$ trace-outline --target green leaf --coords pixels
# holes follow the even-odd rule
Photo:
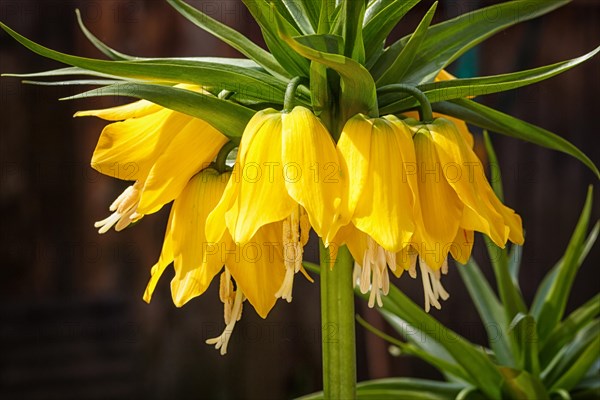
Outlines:
[[[580,57],[550,65],[528,70],[505,74],[484,77],[448,80],[424,84],[417,86],[419,90],[423,91],[432,103],[443,101],[484,95],[511,90],[536,83],[547,79],[569,70],[593,57],[600,51],[600,46],[592,51]],[[393,94],[381,99],[382,113],[393,113],[413,108],[419,104],[415,99],[404,94]],[[396,74],[393,69],[395,64],[377,81],[378,86],[390,82]],[[401,53],[399,58],[410,48],[412,38]],[[387,77],[390,70],[394,74],[382,84],[381,80]],[[394,97],[400,99],[389,103]]]
[[[376,83],[378,87],[400,82],[409,69],[418,52],[425,37],[430,24],[437,8],[437,0],[431,7],[418,26],[398,56],[385,72],[377,79]]]
[[[540,369],[538,354],[538,339],[535,319],[530,315],[519,313],[515,317],[511,323],[509,329],[514,338],[519,350],[518,353],[518,368],[529,372],[535,376],[539,375]]]
[[[390,336],[379,330],[357,315],[356,318],[359,324],[382,339],[398,347],[402,353],[418,357],[425,361],[436,368],[444,374],[450,374],[464,380],[468,380],[469,378],[465,371],[452,360],[451,357],[446,357],[445,352],[443,357],[438,357],[439,351],[430,352],[416,344],[411,340],[412,343],[405,343]],[[380,311],[392,326],[398,328],[398,321],[396,316],[385,311]],[[405,334],[406,330],[400,328]],[[403,321],[399,322],[404,326]]]
[[[561,389],[570,390],[576,386],[586,375],[594,363],[599,359],[600,353],[600,320],[596,319],[585,328],[581,330],[570,344],[565,346],[542,373],[542,378],[545,384],[553,390]]]
[[[500,399],[500,387],[502,378],[498,369],[481,350],[457,334],[441,324],[414,303],[410,299],[394,286],[390,286],[390,290],[384,301],[384,310],[396,315],[406,322],[409,326],[425,334],[429,338],[440,344],[469,375],[471,382],[478,387],[491,399]]]
[[[342,8],[341,12],[344,16],[343,37],[344,37],[345,49],[344,54],[348,57],[356,61],[360,64],[364,64],[365,58],[365,49],[363,41],[362,25],[366,4],[366,0],[342,0],[341,4]]]
[[[303,33],[307,35],[317,33],[320,9],[320,2],[313,0],[282,0],[282,4],[286,7],[289,13]]]
[[[89,31],[83,22],[81,16],[79,9],[75,10],[78,23],[80,28],[89,41],[101,52],[111,59],[114,60],[119,60],[121,61],[138,59],[135,57],[121,53],[111,48],[101,41],[94,35]]]
[[[518,280],[519,282],[519,275],[521,263],[522,258],[523,246],[515,244],[513,244],[509,255],[508,268],[512,279],[514,284],[519,287]]]
[[[387,37],[398,23],[420,0],[378,0],[369,4],[365,14],[363,32],[363,37],[367,63],[369,65],[369,60],[373,59],[377,52],[383,49],[384,43]]]
[[[260,27],[266,44],[269,49],[281,66],[293,76],[309,77],[309,62],[292,50],[288,44],[281,40],[278,34],[277,29],[290,36],[299,36],[300,32],[285,19],[277,10],[274,5],[264,0],[242,0]],[[277,20],[277,28],[273,20]]]
[[[577,333],[591,321],[600,314],[600,294],[597,294],[569,315],[570,316],[553,329],[541,346],[540,355],[540,362],[545,367],[567,343],[573,340]]]
[[[509,368],[501,368],[502,373],[505,378],[502,389],[506,399],[523,400],[549,400],[550,398],[546,389],[538,377],[531,374],[526,371],[522,371]]]
[[[508,27],[540,16],[568,3],[570,0],[519,0],[506,2],[477,10],[433,26],[429,28],[426,38],[421,47],[420,51],[403,83],[412,84],[418,84],[432,81],[440,71],[471,48],[493,35]],[[385,51],[371,70],[376,79],[391,65],[411,37],[409,35],[396,42]]]
[[[541,302],[535,303],[532,312],[538,323],[538,335],[543,342],[553,329],[561,320],[563,316],[574,279],[581,264],[578,262],[583,251],[589,221],[591,213],[593,194],[592,186],[589,187],[585,205],[583,209],[577,225],[561,262],[547,292]]]
[[[58,52],[37,44],[22,36],[0,22],[0,26],[18,41],[33,52],[48,58],[74,66],[119,77],[146,80],[157,82],[182,83],[187,83],[244,93],[245,95],[274,102],[282,102],[286,84],[268,74],[251,69],[243,68],[231,65],[190,60],[180,60],[172,59],[168,61],[160,62],[143,60],[139,61],[106,61],[74,56]]]
[[[509,344],[506,340],[507,338],[507,333],[506,329],[508,325],[502,306],[493,291],[474,259],[471,258],[466,265],[458,265],[458,271],[481,318],[487,333],[488,340],[500,364],[510,366],[515,366],[515,360],[511,352]]]
[[[387,399],[436,400],[453,400],[463,387],[457,384],[414,378],[388,378],[386,379],[372,380],[358,383],[357,388],[357,398],[379,400]],[[324,398],[322,392],[300,397],[298,400],[315,400]]]
[[[291,76],[289,72],[279,64],[274,56],[257,45],[240,33],[226,25],[212,18],[181,0],[166,0],[170,5],[181,14],[197,26],[218,38],[263,67],[272,74],[280,77],[287,78]]]
[[[484,235],[484,240],[494,272],[500,296],[507,321],[511,321],[518,313],[525,313],[527,310],[524,300],[519,288],[515,283],[510,274],[508,265],[509,263],[506,249],[501,248],[494,243],[489,237]]]
[[[341,99],[341,109],[342,115],[339,122],[343,124],[352,116],[360,112],[364,113],[377,114],[377,103],[375,85],[370,74],[365,68],[355,61],[342,55],[319,51],[303,44],[291,37],[282,29],[279,33],[284,41],[290,45],[294,50],[303,56],[311,60],[326,66],[334,70],[340,75],[342,88]],[[278,17],[278,24],[282,24],[282,19]]]
[[[239,140],[247,123],[254,113],[254,111],[234,103],[209,95],[163,85],[127,82],[129,83],[113,85],[97,89],[78,95],[66,99],[73,99],[100,96],[111,96],[115,95],[145,99],[161,106],[193,116],[204,120],[232,140]]]
[[[591,169],[598,178],[600,178],[600,173],[595,165],[584,153],[571,143],[563,138],[552,133],[544,129],[528,123],[516,118],[470,100],[463,99],[447,102],[435,103],[432,108],[438,112],[458,118],[487,130],[530,142],[544,147],[563,152],[572,156],[579,160]]]
[[[502,182],[502,177],[500,168],[498,160],[491,139],[487,130],[484,130],[483,134],[485,147],[489,162],[490,176],[489,180],[494,192],[500,201],[504,203],[504,194]]]

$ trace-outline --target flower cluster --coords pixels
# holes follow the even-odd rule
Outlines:
[[[363,293],[370,292],[369,306],[382,305],[382,296],[388,293],[390,281],[388,269],[398,277],[406,270],[414,278],[417,274],[417,259],[424,288],[426,310],[448,296],[440,281],[440,273],[446,273],[448,253],[464,264],[471,255],[474,231],[485,233],[500,247],[508,241],[523,243],[521,218],[498,200],[487,181],[482,165],[473,150],[473,139],[464,122],[438,115],[434,121],[423,123],[407,115],[372,118],[359,113],[346,122],[336,142],[321,120],[308,107],[296,106],[290,112],[265,109],[257,112],[248,123],[240,141],[234,168],[212,162],[229,139],[205,121],[142,100],[132,104],[103,110],[80,112],[78,116],[91,115],[114,121],[103,130],[92,160],[93,168],[117,178],[135,181],[110,206],[111,216],[95,224],[101,234],[113,227],[118,231],[174,200],[159,261],[152,269],[144,300],[149,301],[163,271],[172,263],[175,270],[171,288],[174,304],[180,306],[205,292],[213,278],[220,273],[220,298],[224,305],[225,328],[221,336],[207,341],[225,354],[229,338],[247,300],[264,319],[279,298],[292,301],[294,275],[300,271],[310,280],[302,265],[303,253],[311,228],[321,238],[334,258],[340,246],[347,245],[355,261],[355,281]],[[197,86],[179,85],[181,88],[212,96]],[[129,165],[126,177],[115,166]]]

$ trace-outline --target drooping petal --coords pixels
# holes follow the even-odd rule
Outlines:
[[[192,178],[175,201],[172,210],[172,217],[171,237],[173,244],[175,276],[171,282],[171,288],[174,304],[180,307],[192,298],[201,295],[208,287],[213,278],[221,269],[225,260],[221,243],[212,243],[207,241],[205,234],[205,223],[207,217],[219,200],[222,194],[228,178],[227,174],[222,175],[212,169],[206,169]]]
[[[466,264],[470,258],[474,242],[474,232],[470,230],[459,229],[457,234],[454,240],[449,249],[452,256],[455,260],[462,264]]]
[[[344,223],[348,223],[351,219],[355,211],[356,206],[363,191],[368,178],[372,130],[373,122],[362,114],[358,114],[346,122],[337,144],[338,155],[342,175],[343,189],[343,194],[341,211],[342,215],[340,219]]]
[[[225,136],[206,122],[195,118],[190,120],[186,126],[179,131],[156,160],[149,172],[143,190],[137,212],[141,214],[148,214],[156,212],[165,204],[175,199],[184,188],[190,178],[202,169],[207,167],[216,156],[221,148],[228,140]]]
[[[225,214],[226,224],[233,238],[236,243],[246,243],[255,235],[259,228],[270,223],[280,221],[289,216],[296,205],[292,198],[288,195],[283,178],[285,167],[281,159],[281,114],[268,114],[261,117],[266,119],[256,132],[247,131],[251,137],[242,145],[247,144],[239,156],[241,176],[232,176],[232,180],[238,180],[231,185],[239,185],[237,196],[233,205]]]
[[[403,172],[403,161],[415,164],[414,153],[412,159],[402,159],[408,149],[412,149],[411,137],[409,131],[401,131],[396,125],[385,119],[373,119],[369,162],[368,177],[354,214],[353,222],[358,229],[366,233],[386,250],[394,253],[405,247],[410,240],[415,230],[413,211],[414,195]]]
[[[483,165],[471,148],[467,144],[451,122],[443,119],[437,119],[433,124],[429,125],[432,139],[435,144],[442,168],[444,177],[456,192],[465,207],[465,214],[461,224],[465,229],[479,231],[485,233],[496,243],[505,243],[508,235],[505,231],[504,221],[502,217],[483,194],[486,189],[490,188],[486,178]]]
[[[443,118],[448,120],[455,124],[456,127],[468,145],[471,150],[474,146],[474,139],[472,134],[469,130],[467,125],[465,121],[443,114],[433,112],[434,119]],[[403,115],[412,120],[419,120],[419,115],[417,111],[410,111],[408,112],[404,112]]]
[[[333,237],[335,233],[330,231],[335,220],[339,218],[339,210],[342,186],[339,161],[333,140],[326,128],[311,111],[298,105],[289,114],[283,114],[282,132],[282,157],[285,186],[290,196],[306,210],[311,226],[320,237],[327,239]]]
[[[154,291],[159,280],[166,268],[173,262],[174,256],[172,234],[173,217],[174,211],[172,210],[169,217],[165,236],[159,260],[151,269],[151,277],[148,283],[143,296],[143,300],[148,303],[150,302]]]
[[[229,253],[226,264],[239,287],[261,317],[265,318],[276,302],[276,294],[282,284],[285,274],[282,243],[282,222],[275,222],[261,227],[250,241],[236,246],[235,253]]]
[[[142,100],[120,106],[103,109],[80,111],[74,114],[75,117],[93,116],[110,121],[119,121],[134,118],[140,118],[159,111],[163,109],[162,107],[150,102],[146,100]]]
[[[140,118],[136,118],[110,124],[105,127],[102,132],[93,155],[91,163],[93,168],[104,174],[123,180],[144,180],[158,156],[164,148],[172,139],[192,118],[186,115],[165,109]]]
[[[417,224],[417,232],[414,241],[420,255],[431,268],[438,269],[445,259],[445,254],[442,254],[442,247],[446,246],[451,243],[456,236],[462,216],[463,206],[457,194],[444,177],[437,150],[430,133],[426,127],[422,127],[415,135],[414,140],[417,161],[419,196],[421,204],[421,214],[415,217],[422,219]]]

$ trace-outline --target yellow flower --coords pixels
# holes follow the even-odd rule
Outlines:
[[[104,220],[96,223],[100,233],[104,233],[114,226],[116,230],[121,230],[144,215],[156,212],[165,204],[176,198],[191,177],[213,160],[222,146],[227,142],[227,138],[205,121],[142,100],[123,106],[100,110],[78,112],[74,116],[95,116],[111,121],[120,121],[107,125],[103,130],[92,158],[92,167],[102,173],[123,180],[136,181],[133,185],[127,188],[108,208],[114,213]],[[188,85],[177,85],[188,90],[200,91],[200,87]]]
[[[438,118],[430,124],[422,124],[417,121],[409,119],[404,121],[414,130],[414,143],[417,161],[416,167],[412,172],[417,176],[420,211],[415,214],[417,228],[409,248],[404,255],[405,261],[409,253],[418,253],[422,269],[429,272],[433,287],[431,301],[438,308],[437,300],[434,295],[441,268],[443,272],[447,269],[447,256],[449,252],[457,261],[464,263],[469,259],[473,242],[473,231],[485,233],[497,246],[504,247],[508,240],[521,245],[524,241],[520,217],[511,209],[503,205],[494,193],[485,175],[484,167],[464,137],[453,123],[443,118]]]
[[[334,143],[326,128],[312,112],[303,107],[295,107],[289,114],[269,109],[258,112],[249,122],[242,137],[233,174],[218,205],[208,218],[206,231],[209,241],[218,242],[224,236],[227,228],[236,243],[244,244],[250,240],[262,226],[277,222],[283,222],[282,240],[285,252],[286,277],[277,296],[291,302],[294,273],[303,271],[301,263],[303,247],[307,240],[310,226],[324,239],[332,236],[331,231],[337,216],[336,211],[340,201],[341,184],[339,174],[339,165]]]
[[[361,269],[360,289],[364,293],[371,289],[370,307],[376,302],[381,306],[381,292],[386,295],[389,287],[389,279],[386,264],[394,271],[396,270],[396,256],[410,241],[415,230],[414,209],[418,202],[416,177],[404,171],[405,165],[412,167],[416,162],[411,129],[396,117],[372,118],[359,114],[349,120],[343,128],[337,147],[344,177],[344,197],[341,221],[353,223],[341,229],[336,241],[346,242],[351,252]]]
[[[189,300],[204,293],[215,275],[222,271],[220,279],[220,297],[224,305],[224,318],[226,327],[222,335],[214,339],[209,339],[207,343],[216,345],[222,355],[226,353],[229,339],[236,323],[241,317],[243,301],[247,299],[261,317],[265,318],[276,302],[275,294],[283,283],[285,272],[281,239],[283,228],[281,222],[263,225],[245,245],[236,245],[227,232],[217,241],[211,242],[206,239],[205,228],[206,218],[218,202],[230,177],[230,173],[221,174],[209,167],[193,177],[176,199],[172,208],[159,261],[151,269],[151,277],[144,295],[144,300],[149,302],[157,283],[167,266],[174,263],[175,275],[171,282],[171,289],[173,300],[176,306],[181,307]],[[235,281],[235,290],[231,279]]]

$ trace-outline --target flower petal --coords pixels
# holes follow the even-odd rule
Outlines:
[[[289,114],[283,114],[282,160],[284,168],[283,172],[287,191],[292,198],[306,210],[311,226],[320,237],[327,239],[333,237],[336,232],[331,232],[332,226],[339,216],[342,186],[339,161],[333,140],[326,128],[314,114],[306,108],[297,105]]]
[[[206,169],[192,178],[175,201],[172,210],[172,239],[173,243],[175,276],[171,282],[171,288],[174,304],[180,307],[192,298],[201,295],[208,287],[213,278],[221,269],[225,260],[223,255],[221,243],[212,243],[207,241],[205,235],[205,224],[207,216],[218,202],[222,194],[228,178],[227,174],[222,175],[212,169]]]
[[[415,217],[420,220],[417,224],[417,232],[414,246],[418,249],[420,257],[433,269],[440,268],[446,256],[442,254],[442,248],[449,245],[456,236],[463,211],[463,206],[457,194],[444,177],[437,149],[427,128],[422,127],[415,135],[414,140],[417,162],[419,197],[421,204],[421,213]]]
[[[119,121],[134,118],[140,118],[164,109],[165,108],[145,100],[141,100],[139,101],[119,106],[103,109],[80,111],[74,114],[75,117],[93,116],[101,118],[105,120],[114,121]]]
[[[125,180],[144,180],[161,151],[172,139],[192,118],[186,115],[164,109],[155,113],[139,118],[130,119],[126,121],[113,123],[106,126],[102,132],[93,155],[91,163],[93,168],[106,175]]]
[[[440,159],[444,177],[453,188],[465,206],[464,217],[461,224],[465,229],[479,231],[488,235],[496,243],[505,243],[508,235],[505,231],[504,220],[489,201],[489,197],[483,196],[483,192],[492,190],[485,176],[483,165],[471,148],[469,148],[453,124],[445,119],[437,119],[429,127],[433,141],[436,145],[438,155]]]
[[[282,223],[278,222],[261,227],[250,241],[236,247],[236,251],[229,254],[226,264],[237,284],[261,317],[265,318],[276,302],[275,295],[281,286],[285,275],[282,244],[281,239],[283,235]]]
[[[416,164],[410,130],[382,118],[374,119],[371,137],[368,177],[354,214],[353,222],[356,227],[370,236],[386,250],[394,253],[400,251],[410,241],[415,229],[413,212],[414,204],[414,196],[404,170],[405,163]]]
[[[343,186],[343,197],[341,210],[342,214],[340,221],[347,223],[351,220],[368,178],[372,128],[373,122],[362,114],[358,114],[346,122],[337,144],[338,157],[340,162]]]
[[[137,211],[138,214],[150,214],[156,212],[165,204],[176,198],[181,192],[191,177],[207,166],[216,156],[221,148],[228,140],[224,135],[203,120],[193,118],[175,136],[156,160],[148,174]]]

